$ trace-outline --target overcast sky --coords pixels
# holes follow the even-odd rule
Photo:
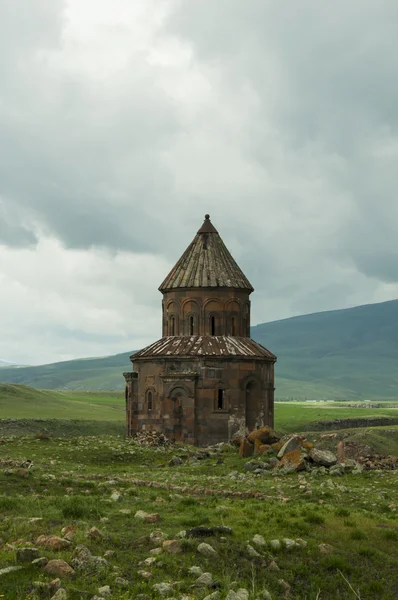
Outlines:
[[[332,3],[313,0],[59,0],[0,0],[0,359],[31,364],[135,350],[160,337],[161,295],[156,289],[196,233],[207,213],[256,290],[252,296],[253,324],[306,313],[398,298],[398,38],[398,4],[396,0],[336,0]]]

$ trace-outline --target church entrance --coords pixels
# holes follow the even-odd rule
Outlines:
[[[257,418],[258,420],[258,407],[259,385],[254,381],[252,381],[247,384],[246,389],[246,427],[248,428],[249,432],[255,429]]]
[[[180,388],[175,388],[170,394],[171,403],[170,426],[170,433],[175,440],[178,441],[182,440],[183,418],[183,407],[185,403],[184,401],[187,397],[186,389]]]

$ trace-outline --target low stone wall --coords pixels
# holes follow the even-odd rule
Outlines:
[[[354,418],[330,420],[320,421],[309,423],[306,428],[307,431],[317,431],[334,430],[354,428],[362,428],[398,425],[398,417],[361,417],[359,418]]]

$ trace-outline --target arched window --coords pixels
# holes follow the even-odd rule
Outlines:
[[[152,391],[148,391],[147,394],[147,410],[148,412],[152,412],[153,404],[153,396]]]
[[[235,317],[232,317],[231,322],[231,332],[232,336],[235,336],[236,334],[236,322]]]
[[[172,316],[170,318],[170,323],[169,332],[170,336],[175,336],[175,318],[176,317]]]
[[[216,317],[212,316],[210,318],[210,333],[212,336],[216,335],[216,329],[215,318]]]
[[[193,336],[194,334],[194,318],[195,317],[191,316],[189,318],[189,335]]]

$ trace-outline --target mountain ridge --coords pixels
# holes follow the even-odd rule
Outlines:
[[[251,328],[251,337],[276,354],[278,358],[276,369],[276,398],[319,399],[398,399],[398,300],[391,300],[386,302],[295,316],[256,325]],[[129,358],[133,351],[103,357],[78,359],[31,367],[2,367],[0,371],[0,381],[30,385],[35,388],[65,390],[122,390],[124,386],[123,372],[131,369]]]

